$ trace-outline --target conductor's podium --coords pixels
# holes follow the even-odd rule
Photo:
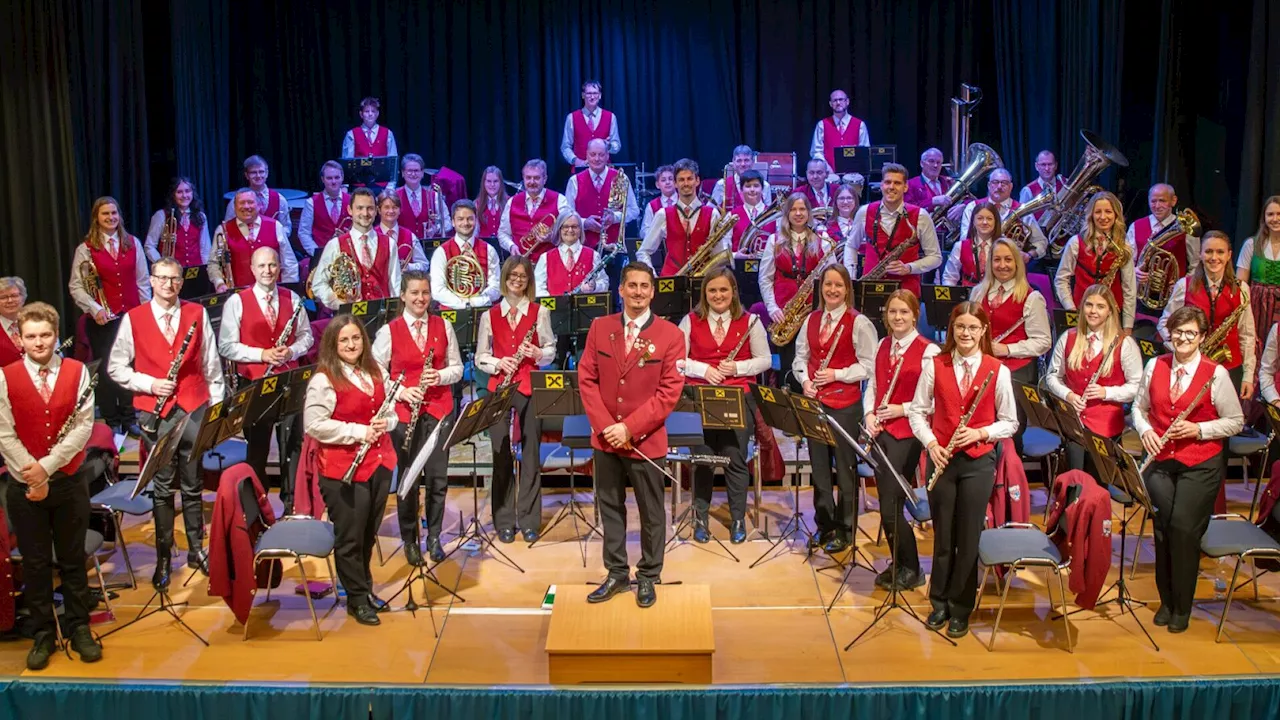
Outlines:
[[[546,643],[550,684],[611,683],[681,683],[708,684],[712,683],[713,629],[709,585],[657,585],[658,602],[653,606],[643,610],[636,605],[633,593],[623,593],[604,603],[591,604],[586,601],[589,587],[570,593],[561,591],[555,598]]]

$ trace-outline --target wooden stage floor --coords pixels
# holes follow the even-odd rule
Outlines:
[[[1235,602],[1224,641],[1213,643],[1219,603],[1209,602],[1230,578],[1232,566],[1205,559],[1197,596],[1207,603],[1195,612],[1189,632],[1175,636],[1151,625],[1155,604],[1137,613],[1162,649],[1156,653],[1129,615],[1120,616],[1113,606],[1073,616],[1074,655],[1066,651],[1062,621],[1051,622],[1043,573],[1022,573],[1015,581],[994,653],[986,650],[998,598],[993,580],[971,622],[972,632],[954,648],[896,610],[847,653],[843,648],[871,619],[885,593],[874,588],[872,573],[858,569],[831,612],[825,611],[840,583],[840,573],[822,555],[806,561],[800,544],[751,570],[747,566],[768,548],[763,540],[731,547],[743,561],[728,560],[715,545],[686,544],[668,552],[663,579],[711,586],[715,635],[714,680],[715,684],[1013,682],[1058,679],[1133,679],[1188,676],[1253,676],[1280,672],[1280,579],[1263,578],[1261,607]],[[222,601],[208,597],[203,577],[174,592],[175,600],[191,602],[182,617],[212,643],[207,649],[162,613],[106,639],[104,660],[91,666],[58,654],[41,674],[24,671],[28,641],[0,643],[0,674],[73,679],[323,683],[546,684],[547,662],[543,647],[551,613],[540,608],[547,586],[556,585],[559,594],[585,593],[603,577],[598,536],[587,545],[586,567],[576,542],[527,548],[522,542],[499,547],[524,568],[523,574],[488,555],[457,552],[438,569],[439,578],[467,601],[450,604],[444,592],[433,589],[434,611],[403,612],[403,595],[377,628],[359,626],[328,598],[316,602],[325,639],[316,642],[304,599],[292,592],[297,573],[287,565],[285,581],[268,602],[260,595],[252,614],[250,640],[242,641],[242,629]],[[114,606],[118,623],[132,618],[147,599],[154,558],[150,521],[127,527],[140,589],[122,591]],[[401,552],[373,571],[380,596],[390,599],[409,573]],[[862,513],[859,546],[880,568],[887,562],[887,547],[874,544],[879,515]],[[1149,535],[1131,591],[1141,600],[1155,599]],[[766,492],[765,509],[773,532],[791,514],[790,492]],[[452,490],[447,528],[453,530],[460,509],[470,518],[470,491]],[[388,554],[398,545],[394,509],[390,506],[381,530],[381,546]],[[722,503],[713,510],[713,531],[728,542]],[[931,549],[931,530],[916,530],[927,571]],[[549,522],[565,493],[547,493],[543,517]],[[631,503],[631,558],[638,557],[638,523]],[[923,587],[908,596],[919,613],[928,613]],[[105,566],[113,581],[123,577],[123,564],[116,556]],[[1250,495],[1235,483],[1229,488],[1235,510]],[[554,530],[550,540],[569,538],[573,529],[566,522]],[[808,490],[800,495],[807,520],[812,515]],[[189,573],[184,566],[174,577],[179,586]],[[1043,503],[1043,489],[1035,489],[1033,506]],[[634,602],[627,594],[611,602]]]

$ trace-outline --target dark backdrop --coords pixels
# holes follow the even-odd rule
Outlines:
[[[949,100],[962,81],[981,86],[986,96],[973,121],[972,138],[996,147],[1020,184],[1031,178],[1034,153],[1044,147],[1057,150],[1065,174],[1081,155],[1080,128],[1090,127],[1125,151],[1132,165],[1104,176],[1104,184],[1120,192],[1130,218],[1145,213],[1145,188],[1167,178],[1207,222],[1242,238],[1256,229],[1260,200],[1280,189],[1280,51],[1266,34],[1280,19],[1280,0],[1209,4],[1191,0],[925,1],[553,0],[538,3],[263,0],[248,6],[228,0],[117,0],[9,0],[0,11],[3,102],[0,106],[0,208],[10,234],[0,246],[0,273],[25,276],[35,297],[63,302],[70,253],[87,225],[88,206],[101,193],[120,199],[129,231],[140,235],[174,173],[189,174],[218,213],[223,192],[239,184],[241,158],[257,152],[270,160],[273,186],[315,190],[318,165],[339,153],[342,133],[357,122],[355,104],[365,95],[378,95],[401,148],[467,174],[472,192],[481,167],[497,163],[511,178],[527,157],[543,156],[564,176],[557,147],[565,113],[577,106],[580,81],[594,77],[604,82],[604,105],[622,118],[622,161],[667,162],[687,154],[716,176],[734,144],[804,155],[831,88],[843,87],[877,143],[897,143],[899,159],[914,171],[925,146],[949,147]]]

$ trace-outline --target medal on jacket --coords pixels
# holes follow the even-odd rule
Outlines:
[[[638,367],[643,367],[646,361],[650,359],[656,351],[656,346],[652,343],[647,343],[638,337],[633,348],[643,352],[637,364]]]

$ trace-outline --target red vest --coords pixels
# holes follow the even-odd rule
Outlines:
[[[984,276],[985,266],[981,267],[975,262],[974,241],[967,238],[961,241],[959,250],[961,263],[960,283],[962,287],[972,287],[981,282]]]
[[[1033,198],[1044,192],[1045,183],[1038,177],[1024,187],[1029,190]],[[1057,193],[1061,191],[1065,185],[1065,183],[1061,176],[1055,176],[1053,192]],[[1047,212],[1048,208],[1043,208],[1032,214],[1032,217],[1038,221]]]
[[[401,187],[396,191],[400,201],[400,214],[398,220],[398,225],[408,229],[419,238],[433,237],[436,233],[431,228],[438,224],[438,195],[435,190],[426,186],[421,186],[419,194],[420,206],[417,213],[413,211],[407,187]]]
[[[731,172],[724,180],[723,196],[721,206],[723,208],[734,208],[744,203],[737,186],[737,175]]]
[[[899,359],[900,369],[892,393],[887,393],[894,374],[894,369],[890,363],[891,352],[894,341],[891,335],[881,340],[875,359],[875,385],[877,397],[873,398],[878,408],[881,404],[909,404],[913,398],[921,372],[924,352],[931,343],[918,334]],[[912,434],[908,418],[904,416],[882,423],[882,427],[894,437],[900,440],[910,438]]]
[[[529,304],[528,311],[513,330],[503,313],[501,303],[494,304],[488,311],[492,341],[492,354],[498,358],[514,356],[525,336],[532,329],[533,331],[529,341],[534,344],[540,344],[539,334],[536,328],[538,313],[542,311],[540,305],[535,302]],[[531,395],[531,372],[538,364],[536,358],[524,358],[516,369],[514,382],[518,383],[518,391],[525,396]],[[489,376],[488,390],[495,391],[504,378],[501,372]]]
[[[687,261],[708,239],[710,234],[713,209],[708,205],[699,206],[691,237],[686,231],[683,218],[677,206],[674,205],[665,209],[666,233],[666,254],[661,274],[664,277],[674,276]]]
[[[386,157],[388,153],[389,130],[384,126],[379,125],[372,144],[368,139],[364,126],[357,126],[351,130],[354,141],[354,154],[356,158],[371,157]]]
[[[259,215],[275,219],[280,214],[282,210],[288,211],[289,209],[281,194],[273,190],[267,190],[268,197],[265,205],[256,191],[254,191],[254,196],[259,208]]]
[[[774,250],[774,300],[780,309],[796,296],[800,284],[816,267],[821,258],[813,254],[807,243],[802,256],[795,256],[789,242],[783,239],[781,235],[776,235]],[[776,240],[784,240],[782,247],[776,244]]]
[[[558,203],[560,195],[554,191],[544,189],[540,203],[534,210],[531,216],[526,210],[526,192],[517,193],[511,201],[509,219],[513,242],[521,253],[526,253],[533,243],[533,238],[523,243],[522,239],[541,221],[547,229],[545,236],[548,241],[539,243],[528,256],[531,262],[536,263],[537,259],[556,244],[550,240],[550,230],[554,227],[558,214]]]
[[[1096,255],[1084,240],[1082,235],[1077,235],[1077,262],[1074,273],[1072,293],[1075,306],[1079,309],[1085,292],[1089,286],[1100,283],[1118,260],[1117,254],[1109,249],[1103,251],[1102,255]],[[1117,271],[1114,279],[1111,284],[1110,289],[1118,307],[1124,308],[1121,272]]]
[[[1188,268],[1186,242],[1186,233],[1179,232],[1161,244],[1161,247],[1174,255],[1178,265],[1178,274],[1183,276],[1187,274]],[[1135,247],[1135,259],[1141,256],[1143,250],[1153,234],[1150,214],[1137,220],[1132,225],[1134,233]]]
[[[894,235],[891,239],[880,224],[880,201],[875,201],[867,206],[865,217],[864,233],[867,258],[865,266],[867,271],[875,267],[881,258],[899,245],[909,240],[915,235],[919,220],[920,208],[905,203],[900,207],[906,211],[906,217],[897,223]],[[919,297],[921,293],[920,276],[913,274],[902,276],[887,274],[886,279],[900,281],[901,288],[910,290]],[[920,246],[918,244],[901,255],[900,262],[909,263],[920,258]]]
[[[113,258],[105,246],[99,249],[90,249],[90,255],[96,269],[107,307],[114,315],[119,316],[137,306],[141,303],[136,277],[137,253],[140,252],[137,239],[123,233],[119,233],[129,239],[129,248],[125,249],[123,239],[118,245],[119,249],[118,256]]]
[[[389,245],[394,245],[396,255],[401,264],[402,269],[410,261],[414,246],[417,242],[417,238],[405,227],[397,224],[389,230],[378,224],[378,232],[388,238]]]
[[[748,215],[744,205],[731,206],[731,212],[737,215],[738,219],[732,231],[732,247],[735,252],[741,251],[745,252],[746,248],[740,247],[745,234],[752,222]],[[775,232],[778,226],[777,219],[764,224],[761,228],[759,237],[763,239]],[[659,199],[651,202],[661,202]],[[659,211],[655,209],[655,213]]]
[[[19,345],[15,345],[11,336],[0,328],[0,362],[0,367],[6,366],[14,362],[22,359],[25,353],[24,349]]]
[[[374,378],[374,394],[370,396],[351,383],[346,389],[336,389],[336,405],[332,416],[333,420],[364,425],[370,424],[375,414],[384,401],[386,389],[381,378]],[[353,463],[358,451],[359,443],[343,445],[320,443],[317,458],[321,476],[326,478],[341,479]],[[380,466],[392,471],[396,465],[396,456],[389,434],[384,433],[370,448],[354,475],[353,482],[367,482]]]
[[[18,439],[31,455],[38,460],[46,456],[55,445],[57,436],[64,424],[76,411],[83,365],[74,359],[63,359],[48,404],[40,395],[23,362],[10,363],[3,368],[7,384],[8,398],[15,421],[14,429]],[[83,446],[70,462],[58,469],[69,476],[77,471],[85,455]]]
[[[240,343],[257,348],[274,348],[277,339],[287,324],[292,320],[294,309],[292,298],[292,293],[282,288],[276,287],[277,298],[276,303],[277,317],[274,325],[269,325],[252,287],[238,293],[241,303]],[[239,374],[252,380],[257,380],[265,374],[268,364],[261,362],[238,362],[237,367]],[[276,373],[292,369],[299,365],[295,359],[276,367]],[[286,344],[294,340],[295,332],[291,329],[286,339]]]
[[[189,414],[210,400],[209,388],[202,370],[204,308],[198,304],[180,301],[180,312],[175,324],[173,344],[167,341],[156,320],[148,303],[129,311],[135,353],[134,370],[158,379],[166,379],[173,361],[189,328],[195,326],[195,332],[179,367],[176,391],[166,401],[160,412],[162,417],[168,415],[175,403]],[[155,408],[156,396],[144,393],[134,393],[134,406],[138,411],[152,412]]]
[[[807,335],[809,350],[807,369],[811,380],[818,370],[834,342],[836,347],[827,368],[832,370],[848,367],[858,362],[853,339],[853,326],[858,313],[850,307],[842,315],[835,329],[824,344],[821,340],[821,328],[825,311],[819,310],[812,312],[809,316]],[[827,406],[837,409],[846,408],[861,400],[861,383],[833,382],[818,388],[817,399]]]
[[[497,238],[501,222],[501,205],[495,209],[491,210],[487,207],[481,209],[481,213],[478,221],[477,236],[484,238]]]
[[[379,228],[375,228],[377,239],[377,248],[372,267],[365,267],[351,239],[353,233],[346,233],[339,238],[339,250],[353,259],[358,267],[361,281],[361,299],[366,301],[387,298],[390,294],[390,287],[388,266],[390,258],[390,240]]]
[[[350,195],[343,190],[339,214],[338,223],[334,223],[330,216],[327,201],[323,192],[313,194],[311,199],[313,214],[311,234],[318,251],[322,250],[333,237],[338,224],[350,217],[348,209],[350,202]]]
[[[473,236],[472,241],[472,247],[476,258],[482,271],[482,275],[487,279],[489,271],[488,263],[489,259],[488,245],[483,241]],[[462,254],[462,249],[458,245],[458,240],[456,236],[451,240],[441,245],[445,254],[446,262],[454,257]],[[448,277],[446,272],[446,285],[448,282]],[[449,290],[455,290],[451,286]]]
[[[444,318],[428,315],[426,319],[426,344],[420,352],[414,338],[413,329],[409,326],[407,316],[402,315],[389,323],[391,342],[391,352],[389,365],[390,377],[398,377],[404,372],[403,387],[418,387],[427,354],[434,350],[431,367],[437,370],[445,368],[448,363],[448,341]],[[420,409],[440,421],[453,410],[452,387],[444,385],[437,385],[426,389]],[[407,423],[410,419],[410,405],[406,402],[397,402],[396,411],[400,422]]]
[[[230,256],[231,271],[237,287],[242,287],[253,284],[254,280],[251,262],[253,252],[262,247],[269,247],[280,253],[284,250],[279,244],[275,220],[260,216],[258,230],[255,238],[252,242],[240,231],[238,220],[232,220],[222,223]]]
[[[200,243],[203,227],[197,227],[194,222],[189,222],[188,227],[184,229],[179,218],[175,240],[174,257],[184,268],[202,266],[206,263],[202,259]]]
[[[818,198],[816,190],[810,184],[806,182],[800,191],[808,197],[814,209],[825,207],[833,207],[834,203],[836,184],[826,184],[826,202],[823,202]]]
[[[1116,437],[1123,431],[1125,424],[1124,404],[1096,399],[1087,401],[1085,409],[1081,417],[1083,425],[1095,433],[1108,437]],[[1105,358],[1106,347],[1098,347],[1099,355],[1091,361],[1083,361],[1079,369],[1072,370],[1067,362],[1077,339],[1077,330],[1071,329],[1068,333],[1064,348],[1064,358],[1063,365],[1064,383],[1070,390],[1078,395],[1083,395],[1089,380]],[[1109,374],[1099,376],[1097,385],[1119,387],[1125,384],[1126,380],[1121,360],[1123,343],[1118,343],[1112,354],[1114,358],[1112,368]]]
[[[566,268],[561,255],[558,249],[545,255],[545,264],[547,275],[547,283],[548,293],[553,296],[567,295],[580,286],[596,262],[596,252],[589,247],[580,247],[573,268]]]
[[[838,130],[833,118],[829,116],[823,119],[822,123],[823,141],[823,154],[829,168],[834,171],[835,165],[835,147],[858,146],[861,133],[862,121],[850,115],[843,133]]]
[[[1007,296],[998,308],[993,307],[985,293],[980,302],[990,319],[992,341],[1014,326],[1023,315],[1026,300],[1033,291],[1029,290],[1023,302],[1018,302],[1013,295]],[[1028,339],[1025,323],[1010,331],[1007,336],[998,342],[1011,344]],[[1005,357],[1001,361],[1012,373],[1037,359],[1032,357],[1022,358]]]
[[[1238,285],[1235,289],[1223,286],[1215,303],[1209,299],[1207,288],[1203,287],[1192,290],[1190,278],[1187,278],[1185,304],[1200,308],[1208,319],[1209,327],[1216,328],[1223,324],[1232,311],[1241,304],[1242,295]],[[1224,344],[1231,354],[1230,360],[1225,359],[1221,364],[1229,370],[1243,365],[1243,356],[1239,334],[1239,326],[1237,322],[1228,332]]]
[[[710,317],[703,319],[698,318],[696,314],[690,313],[688,317],[690,325],[688,358],[715,367],[728,358],[737,362],[751,360],[750,340],[745,341],[735,356],[729,358],[729,354],[748,331],[752,313],[745,313],[735,320],[731,320],[725,328],[726,334],[722,344],[717,346]],[[722,385],[746,388],[755,379],[749,376],[725,377]],[[696,385],[708,384],[705,379],[688,377],[685,384]]]
[[[594,139],[608,140],[613,124],[613,113],[601,108],[596,108],[599,115],[595,130],[591,129],[583,110],[579,109],[571,113],[573,128],[573,150],[575,157],[585,161],[588,143]]]
[[[596,190],[591,171],[587,169],[574,175],[577,185],[577,192],[575,198],[575,208],[582,217],[602,216],[607,210],[611,187],[617,175],[617,170],[607,167],[601,188]],[[600,232],[585,231],[583,244],[592,248],[597,247],[600,241]],[[619,235],[619,224],[611,224],[607,230],[608,243],[616,243]]]
[[[1197,370],[1176,403],[1171,402],[1170,390],[1173,355],[1163,355],[1156,359],[1148,390],[1150,405],[1147,418],[1152,428],[1158,435],[1162,435],[1177,416],[1186,408],[1205,385],[1212,383],[1217,364],[1201,354]],[[1223,440],[1198,440],[1193,438],[1179,441],[1169,440],[1155,459],[1160,460],[1173,459],[1188,467],[1197,465],[1223,453]],[[1196,423],[1217,419],[1219,416],[1213,403],[1210,389],[1186,418],[1190,422]]]
[[[951,354],[934,356],[934,411],[931,416],[931,426],[937,441],[944,447],[948,445],[959,424],[960,419],[968,409],[987,375],[991,372],[991,381],[986,390],[967,426],[976,429],[992,425],[996,420],[995,385],[998,381],[1000,365],[999,359],[983,354],[968,394],[961,397]],[[962,451],[974,459],[991,451],[994,447],[993,441],[966,446]]]

